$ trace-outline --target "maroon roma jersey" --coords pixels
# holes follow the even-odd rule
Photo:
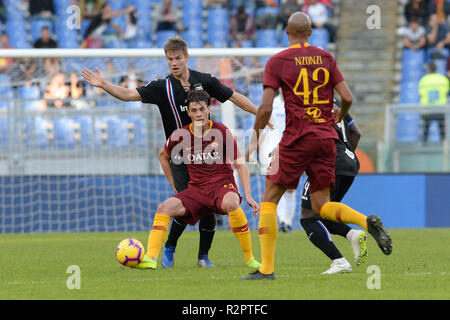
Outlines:
[[[229,129],[221,123],[210,121],[210,128],[201,136],[195,135],[192,123],[174,131],[165,144],[165,150],[171,157],[172,162],[177,163],[184,162],[187,166],[188,172],[190,176],[189,186],[202,187],[208,187],[208,185],[220,183],[224,181],[234,180],[232,163],[241,156],[239,152],[235,138]]]
[[[280,143],[288,148],[297,140],[307,135],[311,139],[317,139],[338,138],[334,126],[335,122],[332,112],[335,85],[344,80],[333,56],[329,52],[306,43],[294,45],[271,57],[266,64],[264,76],[264,87],[271,87],[276,91],[281,88],[285,102],[286,120],[286,128]]]

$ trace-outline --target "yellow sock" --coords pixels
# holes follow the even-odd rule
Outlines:
[[[158,259],[159,254],[161,247],[163,243],[166,239],[168,232],[169,224],[170,226],[171,217],[167,216],[168,215],[156,213],[154,219],[152,228],[149,235],[148,242],[147,252],[146,254],[149,258],[154,259],[152,258]]]
[[[361,213],[357,211],[342,203],[336,202],[326,202],[322,207],[320,211],[320,215],[322,218],[338,222],[354,224],[358,225],[362,227],[367,231],[367,223],[366,221],[367,217]]]
[[[246,263],[253,257],[252,250],[252,245],[250,233],[247,219],[241,207],[235,210],[228,213],[230,224],[233,232],[240,244],[244,255],[244,259]]]
[[[276,212],[277,206],[275,203],[267,202],[262,202],[261,204],[259,224],[258,223],[259,232],[259,236],[261,248],[262,262],[261,268],[258,270],[263,274],[270,274],[274,272],[274,264],[275,248],[278,232],[277,217]]]

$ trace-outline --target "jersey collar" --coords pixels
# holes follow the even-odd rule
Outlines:
[[[196,135],[192,129],[193,125],[193,123],[190,124],[189,127],[190,132],[196,137],[197,137],[201,138],[207,134],[212,127],[213,123],[210,119],[209,121],[209,126],[208,130],[206,130],[204,134],[201,136]]]
[[[308,47],[311,45],[309,44],[305,42],[306,43],[300,44],[295,44],[288,47],[290,48],[301,48]]]

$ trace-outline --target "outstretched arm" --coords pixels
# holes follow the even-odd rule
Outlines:
[[[85,67],[81,72],[83,79],[91,85],[95,87],[101,88],[114,97],[123,101],[141,101],[142,99],[139,93],[136,89],[130,89],[115,85],[108,81],[104,78],[103,74],[98,67],[95,67],[95,72]]]

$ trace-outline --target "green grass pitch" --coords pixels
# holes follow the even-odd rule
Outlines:
[[[0,260],[0,299],[103,299],[200,300],[287,300],[320,299],[450,299],[449,285],[450,281],[450,229],[390,229],[394,244],[392,256],[384,256],[372,238],[368,239],[369,256],[366,263],[359,267],[354,266],[352,274],[320,275],[329,268],[330,261],[308,241],[304,232],[300,230],[287,234],[279,233],[276,254],[276,281],[238,281],[238,278],[248,274],[239,245],[231,231],[217,231],[209,257],[217,268],[201,269],[196,267],[199,232],[184,232],[180,239],[175,258],[174,269],[138,270],[121,266],[115,259],[115,248],[122,239],[130,237],[137,238],[146,246],[148,233],[141,232],[121,233],[18,234],[0,234],[0,244],[2,256]],[[70,265],[80,266],[80,289],[68,289],[67,280],[72,274],[67,272]],[[353,264],[353,255],[347,239],[334,236],[334,241],[345,257]],[[380,289],[369,289],[367,284],[373,274],[367,272],[370,265],[377,265],[380,271]],[[255,257],[260,261],[260,249],[257,232],[251,231]]]

